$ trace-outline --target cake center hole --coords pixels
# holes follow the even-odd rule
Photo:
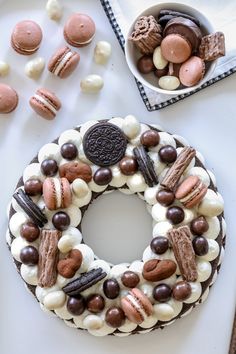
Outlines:
[[[135,195],[126,195],[118,191],[115,191],[110,194],[106,194],[101,196],[90,205],[83,218],[82,225],[82,231],[84,242],[91,247],[98,258],[102,259],[114,264],[133,261],[142,259],[143,252],[150,242],[152,237],[152,219],[147,211],[145,202]]]

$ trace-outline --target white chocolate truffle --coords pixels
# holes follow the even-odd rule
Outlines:
[[[89,315],[84,318],[83,323],[84,327],[89,330],[96,330],[100,329],[103,325],[103,320],[97,315]]]
[[[161,88],[165,90],[170,90],[168,91],[175,90],[180,86],[180,80],[177,78],[179,77],[171,76],[166,75],[168,76],[163,76],[159,79],[158,83],[160,87]]]
[[[129,115],[125,117],[123,122],[122,129],[124,133],[129,139],[133,139],[134,138],[139,134],[140,130],[140,124],[138,120],[133,115]]]
[[[95,74],[91,74],[86,77],[80,82],[80,86],[83,93],[97,93],[103,88],[104,84],[104,82],[101,76]]]
[[[9,64],[5,62],[0,60],[0,76],[3,77],[7,76],[9,74],[10,68]]]
[[[175,313],[173,308],[169,304],[165,303],[154,304],[154,312],[156,315],[158,320],[163,321],[168,321],[172,319],[174,317]]]
[[[42,73],[45,67],[45,62],[44,58],[40,57],[36,58],[35,58],[28,62],[27,63],[25,66],[25,74],[30,78],[34,79],[38,79]]]
[[[44,297],[43,305],[49,310],[54,310],[54,309],[62,307],[64,305],[66,298],[65,294],[63,291],[59,290],[60,291],[51,292]]]
[[[58,21],[61,19],[63,13],[62,11],[62,7],[58,0],[48,0],[46,6],[46,10],[48,15],[51,20]]]
[[[76,178],[72,183],[72,190],[74,194],[75,194],[77,198],[82,198],[86,196],[88,194],[89,190],[87,183],[83,180],[79,178]]]
[[[153,62],[157,70],[158,69],[163,69],[167,66],[168,62],[163,56],[161,51],[161,47],[159,46],[157,47],[156,47],[153,53]]]
[[[216,216],[220,215],[223,211],[224,205],[223,201],[219,197],[213,190],[209,189],[208,190],[206,194],[203,199],[199,205],[198,210],[199,213],[205,216]]]
[[[95,49],[94,50],[94,60],[97,64],[101,64],[102,65],[106,64],[111,55],[111,45],[109,42],[105,41],[99,41],[96,45]]]

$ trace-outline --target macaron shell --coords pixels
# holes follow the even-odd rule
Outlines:
[[[42,40],[42,31],[40,27],[36,22],[28,20],[26,20],[18,23],[13,30],[11,38],[11,43],[14,50],[21,54],[26,55],[31,55],[37,51],[40,44]]]
[[[80,59],[80,55],[78,53],[74,53],[73,55],[67,62],[61,71],[59,75],[62,79],[66,78],[71,75],[74,70],[75,70],[79,63]]]
[[[11,112],[14,111],[18,104],[18,95],[16,91],[12,88],[9,86],[5,84],[0,84],[0,113],[6,114]]]
[[[61,208],[66,208],[71,204],[72,200],[72,196],[70,188],[70,184],[66,178],[63,178],[59,179],[61,197],[60,195],[61,200],[61,204],[58,208],[57,205],[57,192],[55,186],[55,179],[49,177],[48,179],[47,177],[43,184],[43,195],[45,203],[45,204],[49,210],[55,210]]]
[[[74,13],[76,14],[71,15],[67,21],[64,27],[64,36],[67,42],[71,45],[77,47],[85,46],[90,43],[95,33],[96,29],[95,24],[91,17],[85,14],[78,13]]]
[[[71,51],[69,47],[63,47],[56,51],[56,52],[51,58],[49,61],[48,65],[48,69],[50,72],[55,74],[54,72],[63,59],[67,54],[67,53],[71,53],[71,55],[67,61],[65,63],[63,67],[60,71],[57,76],[58,76],[63,79],[63,78],[67,78],[76,68],[79,63],[80,59],[80,57],[79,53],[73,52]]]
[[[56,208],[56,201],[54,189],[54,185],[53,178],[46,178],[43,184],[43,196],[46,207],[50,210],[55,210]]]
[[[38,115],[47,120],[53,120],[55,118],[55,114],[52,112],[40,102],[35,99],[35,97],[31,97],[29,102],[31,107]]]
[[[122,298],[121,301],[121,306],[125,314],[130,321],[134,323],[139,324],[143,322],[142,316],[140,314],[134,307],[126,298]]]
[[[30,105],[35,112],[42,117],[48,120],[51,120],[55,118],[56,114],[34,96],[29,100]],[[59,99],[51,92],[45,89],[41,89],[37,90],[36,94],[40,96],[51,104],[57,112],[61,107],[61,104]]]
[[[46,89],[42,88],[40,89],[38,89],[37,92],[38,94],[43,96],[46,99],[51,102],[56,110],[59,110],[61,107],[61,103],[60,101],[54,93]]]
[[[150,301],[146,295],[140,290],[137,288],[133,288],[131,291],[142,306],[148,316],[150,316],[153,312],[153,307]]]
[[[206,194],[208,189],[204,184],[203,184],[202,188],[196,196],[189,201],[190,202],[185,203],[185,207],[190,209],[194,207],[200,203]]]
[[[182,63],[187,60],[190,56],[192,51],[192,48],[190,44],[185,38],[180,35],[176,34],[170,34],[163,39],[161,43],[161,49],[163,57],[169,62],[179,64],[177,63]]]
[[[179,73],[179,78],[181,83],[185,86],[190,87],[195,85],[201,81],[204,76],[205,72],[205,66],[204,61],[200,58],[196,56],[191,56],[187,61],[182,64]]]
[[[187,196],[196,186],[200,181],[199,177],[197,176],[189,176],[180,184],[176,191],[175,196],[177,199],[181,199]]]
[[[62,200],[62,208],[67,208],[72,202],[72,193],[70,187],[69,181],[65,178],[61,178],[60,180],[61,182]]]

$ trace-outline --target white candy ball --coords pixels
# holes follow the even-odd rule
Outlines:
[[[178,78],[173,76],[162,76],[159,80],[158,82],[160,87],[165,90],[175,90],[180,86],[180,82]]]
[[[80,86],[83,93],[96,93],[100,91],[103,87],[104,86],[104,82],[101,76],[95,74],[91,74],[86,77],[81,81]]]
[[[95,49],[94,50],[94,61],[98,64],[106,64],[111,55],[111,44],[106,41],[99,41],[96,45]]]
[[[140,124],[138,120],[133,115],[129,115],[125,117],[123,122],[122,129],[124,133],[129,139],[133,139],[134,138],[139,134],[140,130]]]
[[[25,74],[30,78],[35,79],[39,78],[39,77],[42,73],[45,67],[45,62],[44,58],[40,57],[36,58],[35,58],[28,62],[27,63],[25,66]]]
[[[57,21],[61,19],[62,15],[62,7],[58,1],[59,0],[48,0],[46,6],[46,10],[48,15],[51,20],[53,20]]]
[[[51,292],[44,297],[43,305],[49,310],[54,310],[54,309],[62,307],[64,305],[66,298],[65,293],[62,291],[54,291],[56,292]]]
[[[161,51],[161,47],[159,46],[157,47],[156,47],[153,53],[153,62],[156,68],[159,69],[163,69],[167,66],[168,62],[163,56]]]
[[[5,63],[7,62],[1,61],[0,62],[0,76],[3,77],[7,76],[9,74],[10,68],[9,64]]]

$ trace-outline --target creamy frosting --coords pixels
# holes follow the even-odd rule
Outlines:
[[[61,58],[59,63],[58,64],[55,68],[53,72],[56,76],[58,76],[60,72],[64,67],[67,62],[68,62],[73,55],[74,54],[70,51],[68,52]]]

